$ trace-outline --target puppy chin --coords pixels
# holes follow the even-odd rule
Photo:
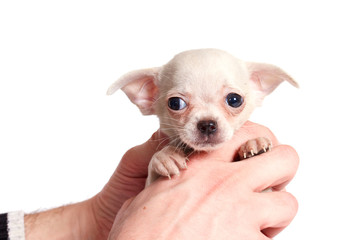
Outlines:
[[[224,142],[216,144],[196,144],[192,146],[189,147],[193,148],[195,151],[199,151],[210,152],[219,148],[223,145]]]
[[[234,134],[230,134],[226,137],[222,137],[210,138],[211,139],[201,137],[193,140],[190,140],[181,138],[184,143],[195,151],[199,151],[210,152],[215,150],[223,146],[223,144],[229,140],[230,140],[233,135]]]

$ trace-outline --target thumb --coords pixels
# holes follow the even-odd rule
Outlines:
[[[117,171],[129,177],[146,177],[147,173],[148,165],[154,153],[162,149],[169,142],[169,138],[159,130],[153,134],[149,140],[142,144],[134,147],[130,149],[125,153],[120,162]]]

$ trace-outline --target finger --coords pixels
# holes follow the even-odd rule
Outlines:
[[[262,240],[272,240],[272,239],[267,237],[266,235],[261,232],[260,232],[258,237],[255,239]]]
[[[270,238],[271,239],[277,235],[286,228],[284,227],[280,227],[282,228],[269,228],[261,230],[262,234],[264,234],[267,238],[268,239]]]
[[[268,237],[272,238],[279,234],[281,231],[285,229],[285,227],[268,227],[270,228],[263,229],[261,230],[264,235]],[[287,189],[283,188],[279,190],[276,190],[273,186],[272,191],[282,191],[286,192],[286,190]]]
[[[123,203],[122,207],[124,210],[128,209],[131,204],[135,198],[136,197],[132,197],[128,199]]]
[[[266,137],[271,140],[274,146],[278,145],[279,143],[277,139],[270,129],[262,125],[248,121],[234,134],[234,138],[239,138],[241,141],[240,145],[236,148],[239,148],[242,144],[248,140],[254,139],[260,137]]]
[[[119,216],[124,215],[124,214],[131,205],[131,204],[135,198],[136,197],[132,197],[130,198],[125,201],[124,202],[121,207],[117,214]]]
[[[274,135],[267,127],[248,121],[241,127],[241,128],[237,130],[232,138],[216,151],[206,153],[200,152],[192,156],[188,159],[192,160],[196,159],[199,161],[210,159],[226,161],[232,161],[238,158],[238,151],[241,146],[248,141],[255,138],[264,137],[270,139],[273,145],[274,146],[278,145],[278,141]]]
[[[155,152],[156,152],[163,148],[168,143],[168,139],[166,135],[159,131],[158,131],[153,134],[149,140],[142,144],[132,148],[126,152],[122,158],[120,163],[118,167],[118,171],[125,174],[129,177],[146,177],[147,173],[147,168],[150,161]]]
[[[258,202],[261,206],[258,213],[260,226],[259,227],[266,236],[272,238],[289,225],[295,216],[297,212],[298,208],[298,203],[296,199],[292,194],[285,192],[272,192],[268,193],[257,193]]]
[[[256,192],[260,192],[272,186],[274,190],[280,190],[284,188],[290,181],[294,176],[297,170],[299,163],[299,158],[296,152],[292,147],[285,145],[281,145],[276,147],[275,147],[269,152],[256,156],[252,158],[235,163],[233,164],[239,164],[241,171],[238,173],[245,176],[242,178],[247,180],[243,184],[248,184],[250,188]]]
[[[104,205],[106,209],[116,209],[111,212],[116,213],[125,200],[136,195],[143,190],[148,173],[148,164],[154,154],[160,147],[165,145],[165,137],[158,131],[153,134],[149,140],[141,145],[132,148],[125,153],[120,162],[116,170],[101,192],[97,195],[99,200],[101,198],[101,205]]]

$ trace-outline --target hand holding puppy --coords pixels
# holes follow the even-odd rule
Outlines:
[[[296,200],[290,195],[282,192],[258,193],[271,185],[273,190],[281,190],[294,175],[299,160],[292,148],[283,146],[275,147],[277,142],[272,134],[267,128],[247,121],[237,132],[232,140],[219,150],[206,154],[201,153],[191,158],[191,162],[188,163],[189,171],[182,171],[181,177],[173,177],[173,181],[158,181],[141,193],[144,188],[147,175],[147,166],[154,153],[165,144],[157,131],[146,143],[131,149],[125,154],[113,175],[101,192],[94,197],[86,201],[38,213],[25,215],[26,239],[57,239],[152,239],[159,234],[165,239],[225,239],[232,234],[231,239],[266,239],[260,230],[268,236],[273,236],[288,224],[297,210]],[[227,162],[237,155],[237,150],[244,142],[263,135],[274,143],[274,150],[249,160],[233,163]],[[129,198],[133,198],[132,202],[123,203]],[[138,219],[133,218],[137,213]],[[124,203],[123,209],[119,211]]]
[[[171,181],[160,180],[155,182],[135,197],[125,203],[117,216],[108,239],[209,239],[269,239],[273,237],[290,223],[297,211],[297,202],[292,195],[282,190],[294,176],[298,166],[299,159],[294,149],[288,146],[278,146],[275,138],[269,130],[261,126],[248,122],[236,132],[231,142],[226,142],[223,147],[208,154],[203,153],[192,156],[188,165],[188,171],[182,171],[179,177],[173,177]],[[237,155],[237,151],[243,143],[259,136],[264,136],[272,140],[273,144],[272,151],[243,161],[231,162],[232,158]],[[133,184],[144,186],[144,181],[133,178]],[[260,192],[269,187],[277,191],[271,192]]]

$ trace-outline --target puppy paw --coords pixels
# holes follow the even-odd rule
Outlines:
[[[241,160],[255,156],[266,152],[271,150],[272,146],[272,145],[271,141],[267,138],[263,137],[258,137],[260,138],[253,139],[248,141],[240,147],[238,153]]]
[[[167,146],[160,151],[154,154],[149,165],[149,175],[153,172],[159,175],[160,176],[166,176],[170,179],[172,175],[178,175],[180,174],[180,170],[188,168],[187,167],[187,162],[186,164],[187,159],[184,153],[175,147],[171,146]]]

